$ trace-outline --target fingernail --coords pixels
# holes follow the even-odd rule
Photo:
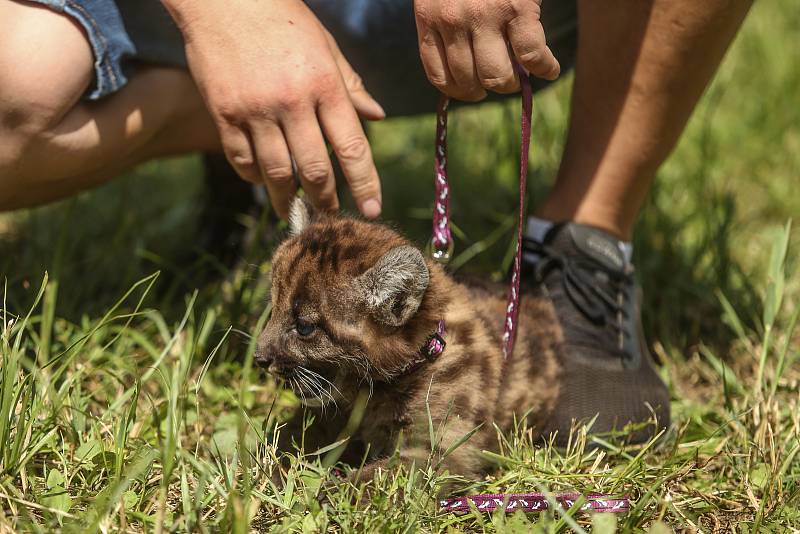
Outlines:
[[[372,104],[373,109],[374,107],[375,114],[380,116],[383,118],[387,117],[385,111],[382,107],[376,100],[372,99],[371,98]]]
[[[369,199],[362,203],[361,208],[362,213],[368,218],[372,219],[378,217],[381,212],[381,205],[379,201],[375,199]]]

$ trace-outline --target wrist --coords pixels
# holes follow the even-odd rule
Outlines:
[[[209,0],[204,0],[199,2],[195,0],[161,0],[161,2],[174,21],[185,38],[188,38],[188,34],[198,23],[209,15],[213,18],[217,18],[213,13],[218,10],[217,4],[221,4],[224,9],[224,2],[217,2]]]

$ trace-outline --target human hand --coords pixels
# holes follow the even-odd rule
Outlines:
[[[381,210],[380,183],[367,140],[358,117],[376,120],[385,117],[382,108],[366,91],[359,77],[344,58],[332,37],[301,0],[271,0],[265,3],[246,0],[164,0],[164,4],[176,20],[184,35],[189,68],[218,128],[227,158],[243,178],[254,183],[266,185],[273,207],[285,219],[295,191],[293,160],[303,189],[314,206],[328,211],[339,207],[332,167],[325,141],[329,141],[339,161],[359,209],[368,217],[377,217]]]
[[[557,79],[561,67],[546,43],[543,26],[540,21],[541,0],[414,0],[414,6],[420,53],[426,73],[431,83],[444,93],[460,100],[475,101],[484,99],[487,90],[502,93],[510,93],[519,90],[519,81],[516,76],[513,63],[515,59],[532,75],[549,80]]]

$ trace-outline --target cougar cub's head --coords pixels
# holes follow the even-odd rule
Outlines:
[[[427,262],[422,253],[394,231],[382,225],[339,216],[311,213],[307,204],[296,198],[290,210],[290,237],[275,251],[271,275],[271,316],[259,339],[256,361],[274,375],[286,381],[307,405],[316,405],[351,399],[362,383],[395,380],[411,360],[418,358],[420,348],[435,329],[441,315],[442,307],[436,281],[443,273]]]

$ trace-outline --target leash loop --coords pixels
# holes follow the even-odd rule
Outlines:
[[[515,63],[515,69],[519,78],[522,92],[521,131],[520,163],[519,168],[519,199],[516,249],[514,257],[504,325],[503,342],[503,354],[506,359],[510,358],[513,352],[516,339],[520,300],[521,263],[524,221],[524,206],[525,202],[531,132],[532,102],[532,90],[528,74],[521,65]]]
[[[516,250],[513,262],[512,273],[508,296],[502,341],[504,358],[509,358],[513,352],[516,338],[519,309],[522,244],[522,234],[524,223],[524,211],[531,131],[532,99],[532,92],[527,72],[518,64],[514,64],[522,89],[521,141],[519,179],[519,203]],[[447,96],[441,94],[437,107],[437,114],[435,148],[435,193],[432,226],[431,255],[437,261],[446,264],[452,256],[454,245],[450,224],[450,188],[447,167],[447,112],[449,101]]]
[[[433,258],[442,264],[446,264],[452,256],[454,245],[450,225],[450,195],[447,167],[447,110],[450,99],[446,96],[441,94],[437,107],[437,115],[435,149],[435,196],[434,201],[432,239],[431,244]]]

